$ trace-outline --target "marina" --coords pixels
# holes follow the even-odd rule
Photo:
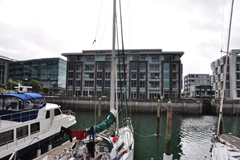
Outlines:
[[[192,159],[197,160],[211,160],[211,153],[212,143],[211,139],[212,135],[216,129],[217,120],[217,116],[201,115],[180,115],[173,111],[172,128],[171,146],[170,150],[173,155],[173,159],[184,160],[188,160]],[[132,113],[131,116],[133,122],[134,130],[135,147],[134,156],[134,160],[151,160],[152,157],[155,160],[163,160],[163,155],[165,151],[166,139],[166,114],[161,114],[160,123],[160,136],[156,138],[157,128],[157,115],[152,113]],[[76,117],[78,123],[71,127],[73,129],[83,129],[89,126],[94,125],[95,121],[94,117],[95,113],[90,111],[75,111]],[[235,116],[226,116],[224,120],[224,130],[227,133],[231,132],[236,135],[240,135],[240,130],[230,125],[233,121],[235,124],[240,123],[240,120]],[[107,112],[102,112],[102,119],[107,115]],[[68,141],[68,137],[65,137],[64,141]]]

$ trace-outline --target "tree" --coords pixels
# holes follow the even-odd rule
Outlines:
[[[34,79],[32,79],[29,84],[29,86],[32,86],[32,89],[34,92],[39,91],[40,87],[41,89],[40,81],[38,81]]]
[[[0,88],[2,88],[6,90],[7,88],[8,87],[4,84],[0,83]]]
[[[11,80],[13,79],[9,79],[7,84],[7,88],[13,90],[15,89],[13,88],[18,86],[18,82],[19,83],[22,85],[23,85],[22,81],[19,80],[15,81]]]
[[[50,90],[48,87],[44,87],[42,88],[43,92],[47,94]]]

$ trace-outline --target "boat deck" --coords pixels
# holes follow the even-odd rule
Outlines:
[[[52,149],[52,150],[49,151],[38,157],[32,160],[54,160],[54,156],[56,156],[63,152],[64,148],[68,148],[72,146],[76,141],[76,139],[74,136],[73,141],[73,142],[68,141],[57,147]]]
[[[234,146],[239,149],[240,149],[240,138],[237,137],[230,134],[223,134],[219,137],[222,139],[227,142],[233,146]]]

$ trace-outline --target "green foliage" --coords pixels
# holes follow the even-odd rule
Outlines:
[[[32,79],[29,84],[29,86],[32,86],[32,90],[36,92],[39,91],[40,87],[41,89],[40,81],[39,81]]]
[[[7,88],[13,90],[15,89],[13,88],[18,86],[18,82],[19,83],[22,85],[23,85],[22,81],[19,80],[15,81],[11,80],[13,79],[9,79],[7,84]]]
[[[43,92],[47,94],[50,90],[48,87],[44,87],[42,88]]]
[[[0,88],[7,89],[7,86],[4,84],[0,83]]]

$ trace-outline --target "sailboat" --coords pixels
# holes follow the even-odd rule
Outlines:
[[[227,53],[225,57],[224,74],[223,84],[223,88],[221,94],[221,100],[219,114],[217,130],[217,133],[213,135],[213,141],[212,156],[212,160],[236,160],[240,159],[240,138],[235,136],[231,134],[223,134],[221,133],[222,123],[222,115],[223,107],[224,93],[226,86],[226,79],[229,51],[230,37],[231,31],[231,27],[233,8],[234,0],[232,0],[231,11],[229,28],[228,39],[227,49]]]
[[[64,150],[59,152],[59,148],[57,151],[53,151],[53,154],[46,154],[43,159],[65,160],[70,159],[93,160],[133,160],[134,154],[134,140],[132,123],[130,117],[123,118],[121,124],[118,120],[118,116],[117,83],[117,66],[115,52],[115,46],[116,10],[116,0],[113,0],[113,28],[112,47],[111,70],[111,78],[110,101],[110,113],[106,117],[106,119],[99,124],[83,130],[67,130],[66,130],[72,137],[71,133],[76,134],[76,138],[74,143],[67,142],[67,148],[64,148]]]

